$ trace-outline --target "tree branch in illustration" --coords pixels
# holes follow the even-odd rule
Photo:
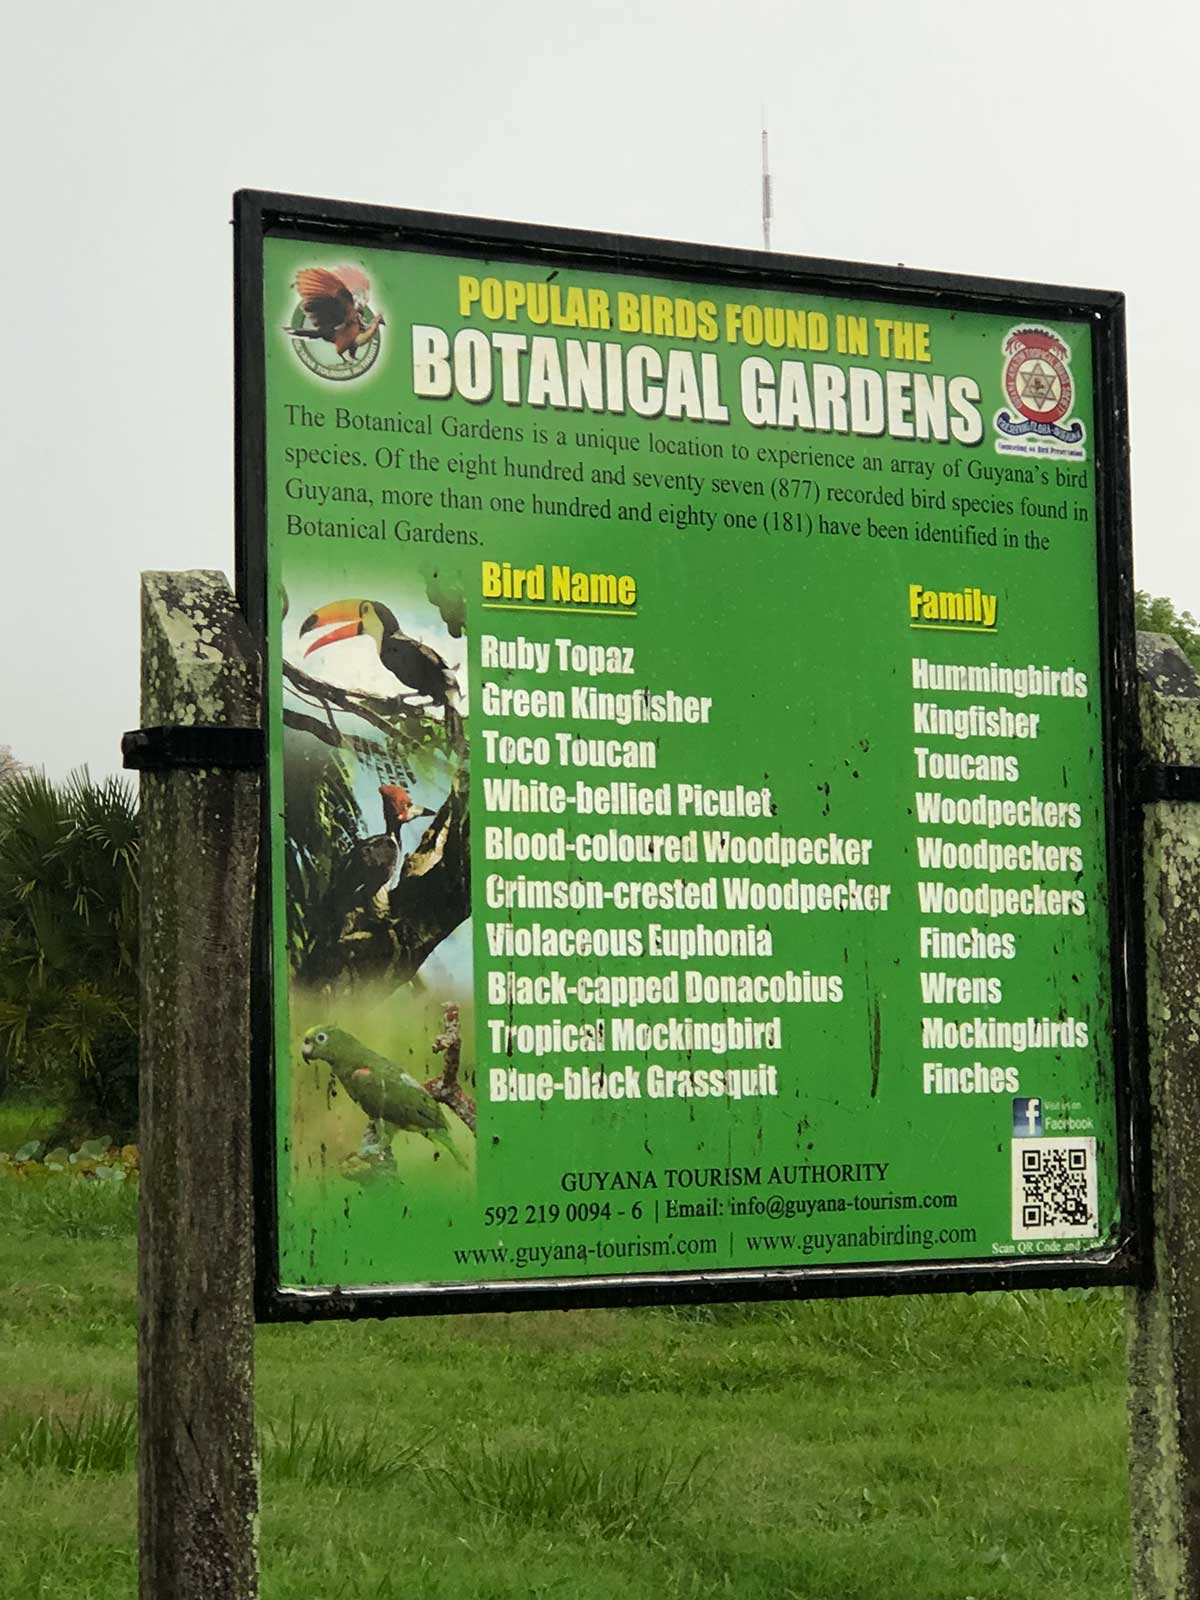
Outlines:
[[[289,852],[289,952],[294,977],[332,991],[365,982],[383,981],[398,985],[412,980],[432,952],[470,915],[469,794],[466,741],[461,718],[449,701],[458,697],[443,682],[441,703],[426,694],[426,704],[414,705],[410,695],[385,696],[330,684],[285,661],[282,674],[292,697],[312,709],[284,706],[283,725],[302,741],[291,750],[286,811]],[[444,771],[450,791],[414,847],[406,855],[401,844],[404,825],[423,814],[393,775],[411,784],[414,769]],[[389,780],[380,784],[384,830],[373,834],[355,798],[353,773],[364,760]],[[356,719],[379,735],[349,732],[346,719]]]

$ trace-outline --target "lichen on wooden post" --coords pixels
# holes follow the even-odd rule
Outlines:
[[[1134,1584],[1136,1600],[1200,1600],[1200,803],[1160,802],[1146,807],[1144,847],[1149,1083],[1152,1153],[1153,1285],[1127,1291],[1130,1369],[1131,1484]],[[1139,693],[1143,751],[1150,762],[1177,767],[1200,767],[1200,679],[1175,644],[1165,636],[1141,634],[1138,640]]]
[[[141,1195],[139,1269],[139,1539],[141,1600],[252,1600],[257,1593],[257,1471],[253,1386],[253,1266],[249,1057],[251,937],[260,811],[259,776],[254,771],[148,771],[141,778]],[[214,572],[149,572],[142,577],[142,720],[145,727],[173,724],[259,725],[260,667],[250,633],[222,574]]]

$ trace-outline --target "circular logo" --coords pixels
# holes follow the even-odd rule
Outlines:
[[[362,376],[372,368],[380,356],[384,317],[371,307],[369,279],[355,267],[314,268],[301,269],[295,280],[297,302],[288,326],[283,330],[290,338],[295,355],[306,368],[320,378],[335,381],[349,381]]]
[[[1065,361],[1070,358],[1066,347],[1053,335],[1043,330],[1027,329],[1013,334],[1005,345],[1010,357],[1004,373],[1004,388],[1010,402],[1028,421],[1055,424],[1070,410],[1073,394],[1073,385]]]

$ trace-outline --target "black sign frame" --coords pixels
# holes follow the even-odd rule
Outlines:
[[[1147,1283],[1151,1273],[1146,1056],[1145,957],[1142,918],[1142,835],[1129,486],[1124,294],[538,226],[248,190],[235,195],[236,591],[266,661],[266,395],[263,299],[263,242],[268,236],[533,263],[861,298],[1037,319],[1071,318],[1091,324],[1094,380],[1094,463],[1097,480],[1097,562],[1105,773],[1118,1187],[1124,1235],[1110,1251],[943,1262],[598,1275],[515,1281],[298,1289],[280,1283],[277,1206],[273,987],[271,967],[270,797],[265,768],[252,987],[252,1074],[257,1318],[265,1323],[440,1313],[653,1305]]]

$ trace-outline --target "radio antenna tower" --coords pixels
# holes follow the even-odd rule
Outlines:
[[[767,251],[772,250],[771,237],[772,205],[772,182],[769,168],[768,137],[764,113],[761,137],[762,177],[762,224],[763,248]]]

